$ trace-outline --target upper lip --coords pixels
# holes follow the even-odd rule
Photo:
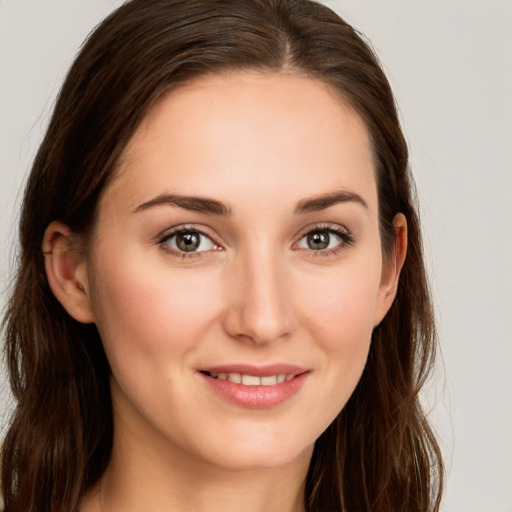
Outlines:
[[[261,377],[283,374],[292,375],[290,374],[297,375],[307,372],[307,368],[290,364],[284,364],[276,363],[278,364],[262,365],[263,366],[244,364],[235,364],[211,366],[199,368],[198,371],[208,373],[212,373],[216,374],[221,373],[236,373]]]

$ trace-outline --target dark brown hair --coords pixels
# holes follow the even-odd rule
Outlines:
[[[115,172],[121,154],[144,116],[164,93],[204,74],[247,69],[273,73],[288,69],[328,83],[363,119],[372,140],[379,197],[380,228],[384,254],[390,254],[394,245],[393,216],[402,211],[408,222],[408,252],[394,305],[380,325],[374,329],[369,357],[362,378],[345,408],[317,441],[306,483],[306,509],[311,512],[360,511],[385,512],[429,512],[438,510],[442,484],[442,464],[439,449],[421,408],[417,395],[432,366],[436,341],[432,309],[423,262],[420,228],[411,191],[407,147],[401,130],[391,89],[373,52],[357,32],[328,8],[309,0],[131,0],[114,12],[90,35],[69,72],[56,103],[49,127],[35,160],[26,189],[20,223],[19,266],[4,325],[10,379],[17,406],[2,449],[2,493],[6,512],[77,512],[82,495],[100,479],[108,463],[112,444],[112,416],[109,383],[109,367],[95,325],[83,325],[70,317],[52,294],[45,273],[41,245],[46,226],[55,219],[66,223],[75,233],[86,235],[94,224],[99,196]]]

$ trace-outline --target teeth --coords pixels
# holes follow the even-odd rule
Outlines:
[[[281,374],[261,377],[250,375],[235,373],[216,373],[210,372],[211,377],[221,380],[226,380],[233,383],[246,385],[247,386],[257,386],[261,385],[266,386],[271,386],[288,381],[294,378],[295,374]]]
[[[261,380],[260,378],[256,376],[246,375],[242,375],[242,384],[249,386],[256,386],[261,384]]]
[[[273,385],[277,384],[278,378],[277,374],[273,376],[269,376],[261,377],[261,384],[264,385]]]
[[[240,383],[242,382],[242,378],[241,374],[235,373],[231,373],[227,375],[227,380],[233,383]]]

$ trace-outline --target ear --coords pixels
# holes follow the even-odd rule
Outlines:
[[[46,273],[51,290],[59,302],[74,319],[82,323],[93,323],[94,319],[90,302],[89,285],[86,258],[77,246],[75,234],[63,223],[55,221],[48,226],[45,232],[42,245],[44,256]]]
[[[391,306],[396,296],[400,274],[406,257],[407,247],[407,222],[405,217],[402,213],[398,213],[393,220],[393,226],[395,234],[395,241],[394,250],[389,261],[383,263],[383,267],[381,281],[378,294],[378,298],[374,322],[374,326],[377,326],[384,318]]]

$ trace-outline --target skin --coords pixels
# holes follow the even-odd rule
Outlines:
[[[71,232],[57,221],[47,229],[44,244],[49,282],[57,298],[77,321],[96,322],[112,369],[111,382],[115,428],[113,455],[105,476],[84,501],[82,511],[121,510],[232,511],[304,511],[303,486],[315,441],[341,410],[359,381],[367,358],[372,329],[382,320],[394,299],[399,272],[405,256],[406,225],[403,215],[395,216],[396,254],[392,261],[383,262],[378,222],[377,190],[368,135],[361,119],[323,83],[294,74],[233,73],[204,77],[165,96],[143,121],[124,153],[118,174],[102,195],[92,243],[85,253],[70,249]],[[254,409],[232,404],[211,390],[197,370],[206,366],[239,363],[258,365],[289,362],[309,370],[300,392],[274,408]],[[165,194],[210,198],[225,203],[229,216],[192,210],[171,203],[147,204]],[[183,256],[171,235],[175,226],[204,231],[200,250]],[[342,191],[346,198],[317,211],[297,212],[297,206],[306,200]],[[331,240],[328,249],[310,248],[307,233],[315,230]]]

